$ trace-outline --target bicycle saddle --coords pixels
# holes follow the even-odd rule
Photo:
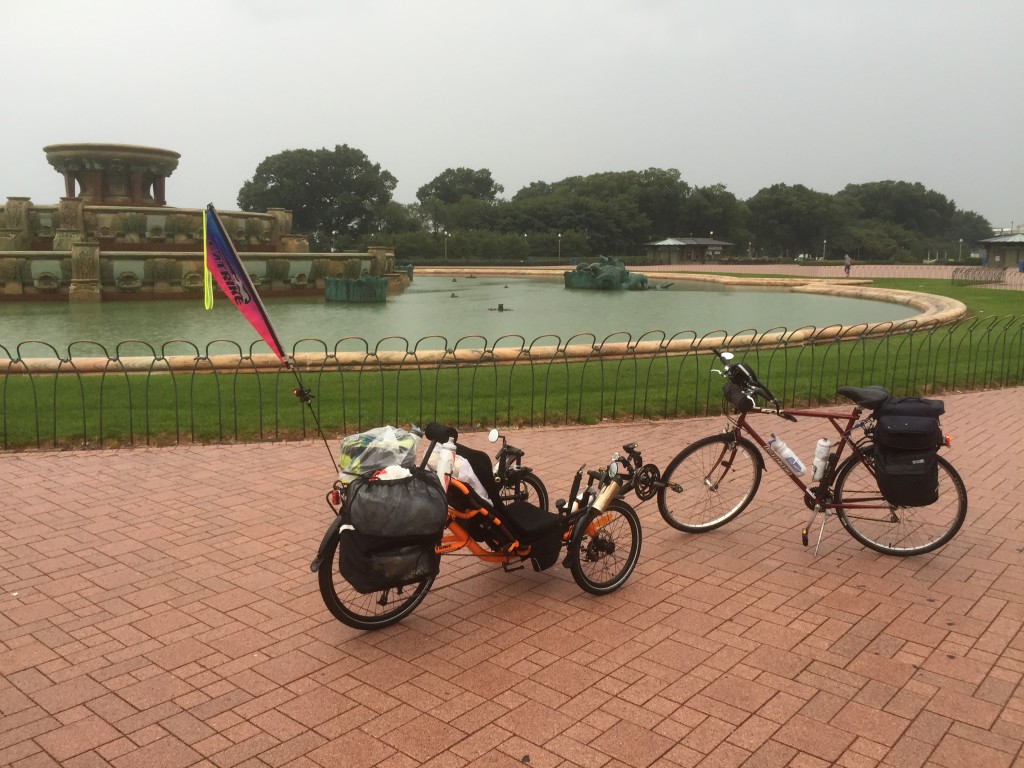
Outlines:
[[[843,386],[838,388],[837,393],[846,397],[854,401],[859,406],[863,408],[875,409],[889,398],[889,393],[882,386],[871,386],[863,387]]]

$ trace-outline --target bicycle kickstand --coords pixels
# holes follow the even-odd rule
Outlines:
[[[807,522],[801,532],[802,543],[806,548],[809,543],[809,532],[815,516],[820,512],[824,515],[820,526],[819,533],[815,548],[813,553],[813,557],[817,556],[822,539],[825,525],[829,516],[828,512],[822,512],[820,505],[815,505],[811,512]]]

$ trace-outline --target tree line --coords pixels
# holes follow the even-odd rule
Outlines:
[[[729,242],[726,257],[761,259],[819,258],[909,262],[940,254],[952,259],[967,255],[976,241],[992,236],[991,224],[979,214],[957,208],[953,200],[916,182],[888,180],[849,185],[833,195],[799,185],[775,184],[742,201],[720,184],[702,187],[684,181],[678,170],[654,168],[569,177],[556,182],[535,181],[508,198],[488,169],[448,168],[418,190],[414,204],[400,204],[392,198],[398,179],[356,148],[338,144],[334,149],[294,149],[266,157],[238,192],[238,206],[246,212],[281,207],[293,211],[293,231],[307,235],[313,252],[360,250],[375,244],[394,247],[400,263],[434,260],[513,261],[540,258],[582,259],[604,255],[632,259],[645,254],[645,244],[669,237],[705,238]]]

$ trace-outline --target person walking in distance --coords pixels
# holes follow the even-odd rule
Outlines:
[[[844,270],[845,276],[849,277],[851,269],[851,259],[848,253],[844,257]]]

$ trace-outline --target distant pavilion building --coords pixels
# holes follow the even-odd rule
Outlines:
[[[702,263],[721,260],[724,256],[725,250],[735,244],[725,241],[718,240],[711,238],[692,238],[671,237],[659,241],[646,243],[646,252],[649,260],[656,264],[673,264]]]
[[[987,259],[987,265],[991,267],[1014,267],[1021,269],[1020,265],[1024,264],[1024,233],[1016,232],[1011,234],[1002,235],[978,241],[983,249],[982,256]]]

